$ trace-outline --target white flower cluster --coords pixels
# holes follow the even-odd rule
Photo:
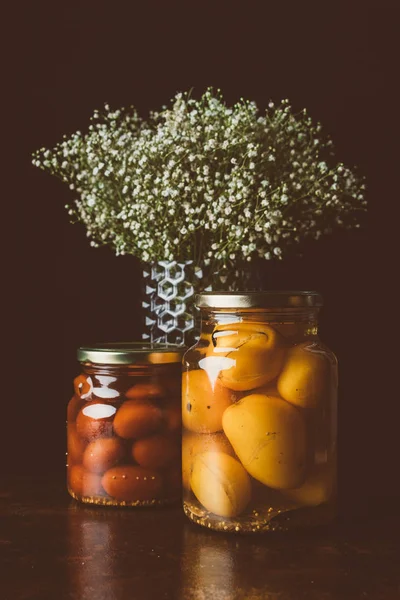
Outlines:
[[[270,102],[265,114],[260,114],[254,102],[242,100],[232,107],[227,107],[220,94],[208,89],[199,100],[192,99],[189,94],[177,94],[170,107],[150,115],[147,121],[141,120],[133,107],[112,111],[107,104],[103,113],[94,112],[87,134],[78,132],[62,141],[52,150],[41,149],[34,154],[33,164],[60,177],[76,194],[75,206],[67,207],[71,215],[85,224],[92,246],[111,245],[117,254],[134,254],[144,261],[188,259],[223,262],[252,258],[256,254],[267,259],[281,258],[291,246],[306,237],[318,237],[336,227],[359,227],[361,211],[365,210],[364,182],[348,168],[334,161],[331,141],[321,138],[321,125],[313,123],[304,111],[294,115],[286,99],[277,106]]]

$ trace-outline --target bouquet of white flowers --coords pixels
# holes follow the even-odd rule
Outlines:
[[[337,227],[359,227],[361,211],[365,210],[364,181],[345,165],[335,162],[331,140],[322,137],[320,124],[314,124],[304,110],[295,115],[286,99],[276,106],[271,101],[262,115],[254,102],[242,100],[230,108],[225,104],[221,95],[208,89],[198,101],[188,93],[176,95],[170,107],[150,114],[148,120],[142,120],[134,108],[111,110],[107,104],[103,112],[95,111],[86,135],[79,132],[67,137],[52,150],[41,149],[34,154],[33,164],[52,173],[68,184],[75,196],[74,204],[67,207],[71,216],[85,225],[93,246],[110,245],[117,254],[132,254],[147,262],[178,259],[182,261],[193,260],[195,264],[225,264],[234,261],[248,260],[257,255],[266,259],[282,258],[287,251],[307,237],[317,238]]]

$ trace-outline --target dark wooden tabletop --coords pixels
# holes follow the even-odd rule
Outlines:
[[[400,597],[400,519],[383,515],[373,518],[339,522],[326,529],[294,534],[269,534],[261,536],[234,536],[204,530],[186,520],[179,507],[164,509],[111,509],[80,506],[67,495],[62,482],[41,478],[13,478],[8,481],[1,495],[2,504],[0,600],[169,600],[303,600],[345,600],[349,599],[394,600]]]

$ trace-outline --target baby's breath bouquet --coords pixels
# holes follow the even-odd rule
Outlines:
[[[42,148],[34,154],[33,164],[57,176],[70,187],[76,197],[68,209],[72,219],[84,223],[92,246],[110,245],[117,255],[132,254],[146,263],[182,261],[219,270],[257,256],[268,260],[282,258],[306,238],[317,238],[337,227],[359,227],[361,212],[365,209],[364,182],[347,167],[334,159],[332,141],[322,136],[320,123],[315,124],[305,111],[294,113],[286,99],[276,105],[271,102],[262,114],[254,102],[242,100],[230,108],[219,93],[209,88],[198,101],[189,93],[176,95],[170,106],[150,114],[147,120],[141,119],[134,108],[112,110],[106,104],[103,111],[95,111],[87,133],[78,132],[64,139],[52,150]]]
[[[360,212],[365,206],[363,181],[344,165],[335,161],[331,141],[322,137],[320,124],[314,124],[305,110],[295,115],[286,99],[276,106],[271,102],[262,115],[254,102],[242,100],[232,107],[227,107],[220,94],[209,89],[198,101],[187,94],[177,93],[171,107],[150,115],[147,121],[141,119],[134,108],[111,110],[107,104],[103,112],[94,112],[87,134],[77,132],[60,143],[52,150],[40,149],[34,156],[34,165],[52,173],[68,184],[75,196],[74,204],[67,207],[72,218],[85,224],[92,246],[109,245],[119,254],[133,254],[145,262],[175,259],[201,261],[249,260],[256,254],[266,259],[279,258],[306,237],[317,238],[337,227],[358,227]]]

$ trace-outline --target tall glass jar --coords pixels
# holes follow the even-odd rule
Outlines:
[[[178,501],[181,496],[181,369],[182,349],[178,347],[153,344],[131,343],[88,346],[79,348],[77,355],[81,366],[81,372],[74,380],[74,394],[68,406],[67,423],[67,470],[68,490],[72,497],[84,503],[104,505],[133,506],[163,505]]]
[[[323,301],[317,292],[278,292],[204,293],[197,296],[196,303],[201,312],[201,334],[198,343],[187,351],[183,359],[182,400],[183,435],[182,449],[184,512],[192,521],[215,530],[249,532],[290,529],[297,526],[319,524],[329,521],[335,514],[336,480],[337,362],[335,356],[318,338],[318,313]]]

